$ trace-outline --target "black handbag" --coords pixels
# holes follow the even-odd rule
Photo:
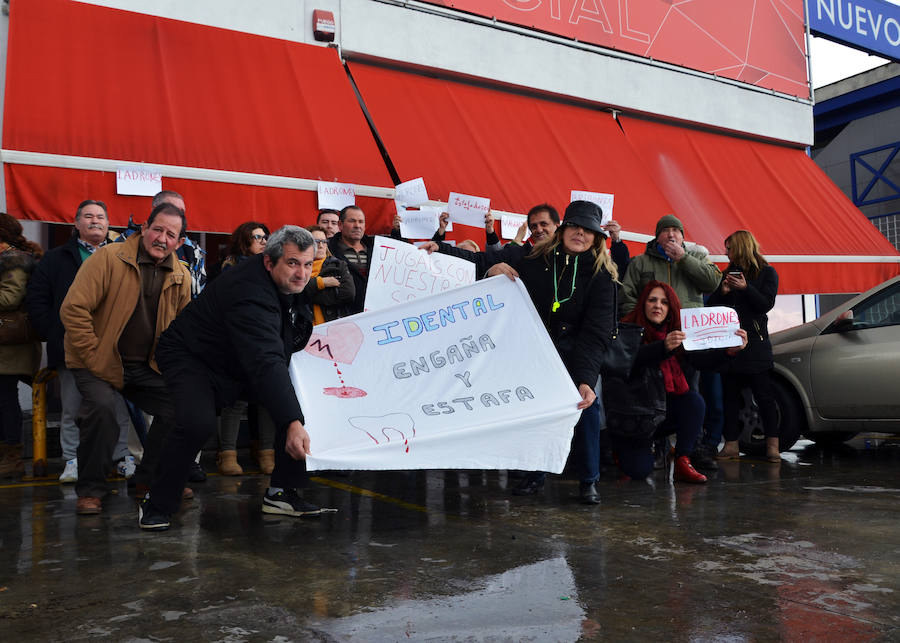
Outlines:
[[[616,377],[622,379],[627,379],[630,373],[639,347],[641,343],[644,330],[642,326],[631,323],[622,323],[618,321],[618,310],[617,297],[618,287],[614,282],[614,316],[616,316],[616,322],[606,349],[601,358],[601,373],[603,377]]]
[[[40,340],[39,336],[30,323],[27,311],[23,307],[12,311],[0,312],[0,345],[14,345],[25,344]]]
[[[606,413],[607,427],[611,434],[631,439],[641,439],[650,438],[666,417],[666,393],[663,375],[659,367],[651,366],[633,373],[626,379],[613,377],[603,381],[604,408]]]

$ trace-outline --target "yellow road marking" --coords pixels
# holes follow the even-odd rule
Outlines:
[[[311,480],[317,483],[378,500],[399,506],[411,510],[427,513],[428,509],[423,506],[411,503],[383,494],[351,485],[320,477],[312,477]]]

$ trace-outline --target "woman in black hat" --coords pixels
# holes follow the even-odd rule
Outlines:
[[[574,200],[566,209],[564,220],[553,236],[536,245],[530,254],[515,265],[497,264],[488,272],[489,276],[500,274],[521,278],[543,322],[582,398],[579,404],[582,414],[574,430],[573,457],[577,465],[580,480],[579,495],[582,503],[599,504],[600,500],[595,485],[599,475],[600,432],[604,422],[603,415],[595,390],[599,382],[601,356],[605,350],[614,326],[614,292],[617,270],[606,249],[606,234],[602,226],[601,210],[595,203]],[[542,489],[546,473],[534,472],[525,477],[513,493],[517,495],[533,495]]]

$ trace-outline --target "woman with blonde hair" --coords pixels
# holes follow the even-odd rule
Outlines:
[[[617,270],[607,251],[601,211],[597,205],[586,201],[573,201],[566,209],[564,221],[549,238],[537,244],[531,252],[514,266],[499,263],[488,270],[488,276],[499,274],[521,278],[582,399],[578,406],[583,412],[576,426],[573,444],[573,459],[578,468],[580,501],[586,504],[600,504],[595,484],[599,476],[600,434],[604,422],[602,410],[595,392],[600,379],[600,363],[611,336],[614,323]],[[516,495],[533,495],[542,489],[546,475],[542,472],[532,472],[512,491]]]
[[[41,344],[36,338],[20,337],[3,337],[0,341],[0,478],[17,477],[24,473],[22,435],[23,421],[18,392],[19,379],[29,381],[39,368],[41,356]],[[23,316],[27,281],[37,262],[43,253],[41,247],[25,238],[21,224],[9,214],[0,213],[0,318],[8,320],[15,316]]]
[[[773,367],[773,355],[768,330],[768,311],[773,308],[778,288],[778,274],[760,253],[758,242],[748,230],[738,230],[725,239],[725,249],[730,262],[719,286],[706,303],[710,306],[729,306],[737,311],[741,327],[747,332],[749,344],[725,368],[719,369],[722,374],[725,444],[717,456],[721,459],[738,458],[740,429],[738,419],[742,388],[750,387],[758,407],[766,438],[766,460],[775,463],[780,462],[778,421],[770,372]]]

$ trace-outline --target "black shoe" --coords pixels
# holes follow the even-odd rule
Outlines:
[[[157,531],[167,530],[170,525],[170,516],[156,510],[150,503],[149,496],[141,500],[139,507],[139,527],[144,530]]]
[[[304,500],[295,489],[286,489],[271,495],[267,492],[264,496],[262,504],[262,509],[263,513],[287,515],[292,516],[314,516],[322,514],[321,508],[311,503]]]
[[[692,466],[696,469],[711,471],[716,471],[719,467],[713,455],[707,446],[701,444],[696,447],[690,455],[690,459]]]
[[[584,481],[579,484],[579,497],[582,504],[598,505],[601,501],[594,482],[585,483]]]
[[[195,461],[191,463],[189,471],[188,480],[190,482],[196,483],[199,482],[205,482],[207,479],[207,474],[200,465],[200,464]]]
[[[653,444],[654,456],[654,464],[653,466],[654,470],[661,470],[667,468],[667,458],[670,448],[668,438],[655,440]]]
[[[544,486],[544,480],[541,478],[537,478],[530,476],[526,476],[512,491],[512,495],[519,496],[523,496],[534,495],[540,492]]]

